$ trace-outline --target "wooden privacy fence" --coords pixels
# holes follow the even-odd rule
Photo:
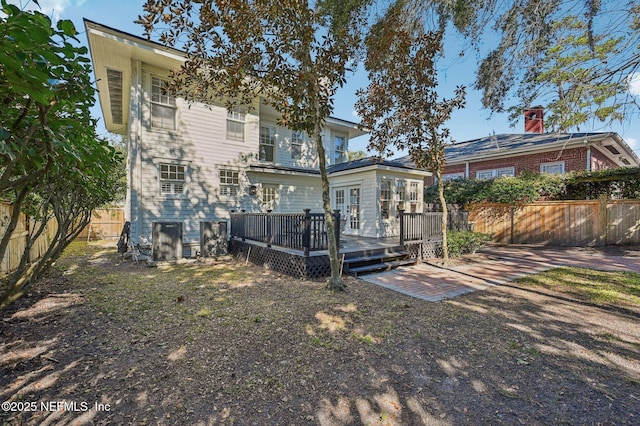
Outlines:
[[[93,210],[90,224],[78,235],[77,239],[89,239],[94,240],[99,239],[118,238],[120,235],[124,226],[125,221],[123,208],[106,208]]]
[[[494,242],[518,244],[537,244],[561,246],[594,246],[640,244],[640,200],[610,200],[604,198],[597,200],[575,201],[560,201],[538,202],[513,208],[506,204],[477,204],[469,207],[469,221],[474,224],[474,231],[491,234]]]
[[[23,254],[30,236],[30,231],[40,224],[34,220],[30,220],[21,212],[16,227],[12,235],[4,257],[0,263],[0,273],[5,274],[16,270],[20,264],[20,260]],[[53,218],[47,224],[45,229],[32,246],[29,254],[31,263],[37,260],[44,255],[57,231],[57,221]],[[2,202],[0,205],[0,230],[3,236],[7,232],[7,228],[14,208],[10,204]]]

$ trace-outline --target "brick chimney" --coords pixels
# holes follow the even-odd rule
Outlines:
[[[544,133],[543,107],[539,106],[529,108],[524,111],[524,128],[526,133]]]

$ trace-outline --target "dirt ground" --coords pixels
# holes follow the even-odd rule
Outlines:
[[[555,424],[640,425],[640,309],[619,310],[585,304],[546,291],[509,285],[494,287],[438,303],[420,301],[350,277],[348,293],[327,292],[322,282],[296,280],[236,261],[188,263],[153,268],[122,259],[113,246],[77,243],[30,295],[0,314],[0,402],[0,423],[11,425],[83,424],[170,425],[232,424],[237,425],[464,425],[497,424],[550,425]]]

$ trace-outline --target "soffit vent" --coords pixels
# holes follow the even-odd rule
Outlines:
[[[117,70],[107,69],[107,82],[108,86],[112,120],[114,124],[123,124],[123,84],[123,73]]]
[[[605,145],[604,147],[612,153],[612,154],[619,155],[620,153],[614,146],[610,145]]]

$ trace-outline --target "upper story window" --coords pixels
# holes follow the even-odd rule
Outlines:
[[[176,101],[174,96],[167,92],[168,85],[168,81],[157,77],[152,77],[151,82],[151,121],[152,127],[154,127],[171,130],[175,130],[176,126]]]
[[[259,157],[260,161],[273,162],[275,155],[275,129],[270,127],[265,126],[261,126],[259,136]]]
[[[223,169],[219,171],[220,175],[220,194],[226,196],[237,196],[238,192],[239,184],[239,172],[234,170]]]
[[[544,163],[540,164],[540,172],[542,173],[555,174],[564,174],[565,172],[565,165],[564,161],[559,161],[561,162],[556,162]]]
[[[291,136],[291,159],[298,160],[302,159],[302,146],[304,142],[304,136],[303,132],[299,131],[292,131]]]
[[[346,161],[346,139],[344,136],[340,136],[336,135],[334,138],[334,150],[335,148],[334,156],[334,164],[341,163]]]
[[[499,177],[507,176],[511,176],[511,177],[515,176],[515,171],[514,167],[506,167],[508,168],[503,168],[488,170],[476,171],[476,179],[489,179]]]
[[[173,164],[160,164],[160,193],[163,195],[178,195],[184,193],[185,185],[185,166]]]
[[[227,139],[244,142],[245,138],[245,129],[246,115],[241,108],[237,107],[227,111]]]

